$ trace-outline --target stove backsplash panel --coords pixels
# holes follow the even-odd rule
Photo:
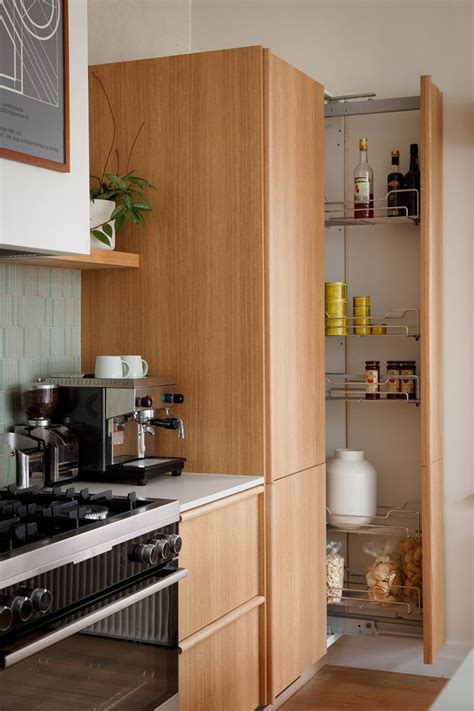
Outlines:
[[[32,380],[59,372],[78,372],[80,368],[80,297],[81,279],[80,271],[21,266],[3,263],[0,267],[0,432],[5,432],[23,420],[19,398],[19,388]],[[0,486],[5,485],[4,473],[0,472]]]

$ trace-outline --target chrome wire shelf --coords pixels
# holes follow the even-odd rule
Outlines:
[[[399,586],[392,585],[390,589],[396,589],[402,598],[404,589],[412,594],[416,593],[417,601],[414,603],[404,600],[388,601],[389,600],[379,601],[370,599],[368,589],[349,587],[345,587],[341,588],[331,587],[330,594],[333,596],[341,594],[341,601],[333,601],[328,604],[333,606],[349,608],[358,610],[380,608],[387,610],[391,610],[396,613],[405,613],[401,616],[406,616],[415,614],[421,616],[422,612],[421,603],[421,589],[413,587]]]
[[[418,505],[418,503],[406,502],[402,508],[379,506],[376,514],[369,523],[358,526],[358,522],[362,517],[360,515],[344,514],[333,512],[327,506],[328,522],[327,526],[329,530],[345,534],[374,535],[386,535],[400,537],[412,537],[421,538],[421,512],[407,507]],[[337,516],[341,520],[341,524],[348,518],[347,525],[352,527],[341,527],[333,523]],[[401,520],[410,518],[411,524],[403,525]],[[333,516],[333,522],[330,521]]]
[[[374,206],[369,209],[373,212],[374,216],[368,218],[354,217],[354,213],[355,209],[364,209],[352,201],[347,201],[325,202],[325,226],[330,227],[355,226],[385,224],[419,224],[419,208],[420,202],[419,191],[416,189],[389,190],[384,198],[376,198],[371,201]],[[412,215],[408,214],[408,207],[403,205],[397,206],[389,206],[386,204],[390,195],[416,192],[416,214]],[[396,209],[398,213],[396,216],[390,215],[389,211]]]
[[[365,376],[359,375],[341,374],[337,374],[339,379],[334,379],[333,374],[326,374],[326,401],[364,402],[373,403],[379,402],[402,403],[420,405],[420,384],[418,375],[391,375],[379,383],[379,390],[375,393],[371,393],[379,396],[376,398],[366,398],[367,391],[366,388]],[[414,382],[415,398],[411,399],[408,393],[400,392],[393,393],[380,389],[387,387],[390,380],[409,380]],[[388,397],[395,395],[397,397]]]
[[[402,308],[398,309],[391,309],[382,316],[354,317],[356,316],[335,317],[325,312],[326,319],[331,320],[335,319],[340,320],[344,319],[347,323],[346,327],[348,331],[347,335],[355,335],[359,337],[378,336],[398,336],[411,337],[418,341],[420,337],[420,313],[419,309],[413,308]],[[368,328],[381,325],[386,326],[386,334],[371,334],[362,335],[355,333],[355,328]],[[355,320],[362,318],[368,322],[361,325],[355,325]],[[387,323],[390,321],[401,321],[405,319],[410,323]],[[342,336],[326,336],[333,338],[339,338]]]

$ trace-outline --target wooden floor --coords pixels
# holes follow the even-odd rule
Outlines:
[[[427,711],[448,680],[422,676],[334,666],[327,665],[319,673],[288,701],[280,707],[281,711],[354,711],[359,709],[365,711]]]

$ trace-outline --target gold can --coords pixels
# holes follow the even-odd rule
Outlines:
[[[347,319],[345,318],[327,318],[326,321],[326,327],[346,327],[347,325]]]
[[[376,324],[371,326],[371,334],[374,335],[386,335],[387,331],[387,327],[386,324]]]
[[[347,300],[347,282],[325,282],[325,296],[326,300]]]
[[[347,334],[347,328],[346,326],[344,327],[326,327],[325,334],[326,332],[326,336],[346,336]]]
[[[358,336],[367,336],[371,334],[370,319],[366,318],[355,318],[354,321],[354,334]]]
[[[358,316],[365,317],[371,316],[370,315],[370,306],[354,306],[353,309],[353,314],[356,318]]]
[[[325,308],[326,314],[330,317],[347,317],[347,300],[340,300],[326,300]]]
[[[354,296],[353,299],[353,306],[356,307],[360,307],[362,306],[370,308],[371,302],[371,297],[369,296]]]

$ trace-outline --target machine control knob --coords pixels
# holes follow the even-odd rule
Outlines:
[[[147,563],[152,565],[156,565],[161,562],[169,559],[169,545],[167,541],[163,540],[151,540],[146,543],[142,543],[135,545],[131,554],[131,560],[136,562]]]
[[[182,404],[184,401],[184,395],[179,393],[166,393],[161,396],[161,398],[162,402],[174,404]]]
[[[168,536],[168,541],[170,549],[173,555],[178,555],[182,547],[182,537],[177,534],[173,534]]]
[[[25,622],[29,620],[33,613],[33,604],[31,600],[27,597],[23,595],[14,595],[11,600],[11,608],[14,618],[21,622]]]
[[[29,592],[28,596],[32,603],[34,610],[35,610],[43,614],[47,613],[50,609],[52,605],[53,599],[52,593],[48,589],[44,588],[37,588]]]
[[[155,397],[151,395],[144,395],[146,396],[136,398],[136,406],[139,407],[145,408],[147,409],[152,408]]]
[[[10,628],[13,619],[13,615],[12,611],[10,607],[4,605],[0,605],[0,631],[2,632],[6,631]]]

